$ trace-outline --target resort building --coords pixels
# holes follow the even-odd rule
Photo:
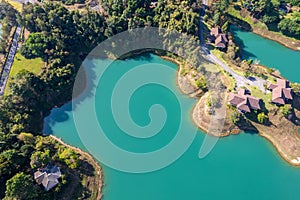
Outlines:
[[[152,9],[156,8],[158,2],[157,1],[155,2],[151,2],[150,5],[151,10]]]
[[[230,93],[228,99],[229,104],[236,107],[238,110],[239,111],[244,113],[251,112],[251,110],[259,110],[261,109],[260,102],[261,104],[261,99],[254,97],[248,94],[247,93],[245,89],[240,88],[238,91],[238,94]]]
[[[276,104],[282,105],[286,104],[289,100],[293,100],[292,91],[291,87],[290,89],[289,81],[283,79],[277,78],[277,84],[275,84],[269,83],[267,87],[268,89],[272,91],[272,102]]]
[[[59,167],[48,164],[46,168],[42,169],[40,169],[36,172],[34,174],[34,178],[38,184],[42,184],[44,187],[46,192],[53,188],[59,183],[58,179],[61,177],[61,173]]]
[[[227,48],[228,43],[228,39],[226,34],[222,33],[221,29],[218,27],[214,27],[211,31],[209,38],[208,38],[210,42],[214,42],[215,46],[215,47],[223,49]]]
[[[286,13],[290,13],[292,10],[292,6],[291,5],[284,2],[281,2],[278,8],[279,10]]]

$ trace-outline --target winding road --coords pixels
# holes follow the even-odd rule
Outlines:
[[[3,69],[2,75],[0,81],[0,96],[3,96],[7,83],[9,76],[10,71],[13,63],[16,52],[18,48],[18,40],[21,33],[22,28],[19,26],[18,26],[14,35],[14,37],[12,41],[12,44]]]
[[[210,51],[206,46],[203,36],[203,17],[205,13],[205,6],[206,6],[208,2],[207,0],[203,0],[203,6],[202,13],[200,13],[199,28],[199,33],[200,45],[202,49],[206,55],[206,58],[210,61],[218,65],[223,69],[234,77],[236,81],[237,87],[239,87],[243,86],[247,87],[247,85],[258,87],[261,91],[266,92],[267,92],[264,86],[266,83],[266,81],[260,78],[256,77],[251,77],[247,78],[234,72],[231,68],[220,60],[214,55],[210,52]]]

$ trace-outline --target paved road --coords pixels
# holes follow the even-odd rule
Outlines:
[[[211,61],[212,62],[217,64],[227,72],[233,76],[231,77],[234,77],[236,81],[237,87],[245,86],[249,85],[258,87],[261,91],[266,92],[264,85],[266,82],[265,80],[257,77],[251,77],[247,78],[236,73],[229,67],[221,61],[209,51],[206,47],[202,45],[201,47],[202,49],[206,54],[207,59]]]
[[[18,40],[21,33],[22,28],[19,26],[18,26],[14,35],[14,36],[11,47],[9,51],[8,58],[7,56],[6,62],[4,66],[2,75],[0,81],[0,95],[1,97],[4,93],[5,88],[7,84],[7,82],[9,75],[14,59],[16,52],[18,48]]]
[[[35,3],[35,0],[14,0],[12,1],[18,2],[24,4],[31,3]]]
[[[229,67],[215,56],[214,56],[206,46],[205,43],[203,36],[203,21],[202,17],[204,16],[205,10],[205,6],[203,6],[203,10],[201,14],[200,12],[199,29],[199,34],[200,44],[202,49],[205,53],[206,54],[206,58],[212,62],[218,65],[234,77],[236,81],[237,87],[245,86],[249,85],[258,87],[261,91],[266,92],[266,90],[264,86],[265,83],[266,85],[266,81],[260,78],[256,77],[251,77],[247,78],[236,73]],[[206,5],[207,5],[207,1],[203,0],[203,4]]]

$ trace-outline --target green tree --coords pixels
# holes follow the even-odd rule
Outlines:
[[[292,87],[293,93],[294,93],[299,96],[300,96],[300,84],[296,83],[292,83],[294,84],[291,84],[291,89]]]
[[[247,78],[251,76],[251,73],[248,69],[244,74],[245,77]]]
[[[222,27],[222,31],[226,33],[227,32],[229,31],[229,21],[226,21]]]
[[[15,199],[25,200],[38,199],[39,195],[39,188],[34,184],[32,176],[26,174],[22,172],[20,173],[19,173],[14,176],[6,182],[6,189],[5,196],[4,200]]]
[[[45,55],[45,51],[47,47],[47,43],[45,35],[42,33],[31,33],[28,38],[21,48],[20,52],[24,57],[29,58],[42,57],[42,59]]]
[[[288,18],[284,18],[283,21],[282,19],[278,25],[279,30],[284,34],[289,36],[298,37],[299,37],[300,33],[300,19],[299,21]]]
[[[59,158],[64,162],[72,169],[76,169],[79,165],[79,159],[77,153],[75,152],[70,148],[66,148],[60,153],[59,154]]]
[[[50,159],[51,159],[50,155],[50,151],[51,150],[47,149],[46,150],[42,152],[43,151],[38,151],[34,152],[31,156],[31,160],[30,164],[32,168],[37,168],[42,166],[48,163],[49,163]]]
[[[263,22],[267,24],[269,24],[274,23],[279,21],[279,13],[276,11],[272,11],[274,12],[271,12],[267,14],[266,13],[263,17]]]
[[[264,112],[260,113],[257,115],[257,119],[259,123],[264,124],[268,121],[268,116],[264,113],[262,113]]]
[[[280,113],[285,117],[286,117],[292,113],[292,109],[291,105],[287,104],[285,104],[285,105],[280,107]]]
[[[229,117],[231,122],[234,124],[237,124],[241,119],[241,114],[236,110],[238,109],[233,109],[231,115],[230,113],[230,117]]]
[[[18,135],[18,139],[22,141],[26,144],[33,145],[35,143],[35,139],[33,135],[31,133],[27,133],[23,132]]]
[[[202,77],[198,79],[195,81],[196,86],[201,89],[204,90],[208,89],[207,88],[207,79],[206,81],[205,77]]]

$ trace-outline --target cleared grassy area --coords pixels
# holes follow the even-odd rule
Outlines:
[[[5,0],[5,1],[13,6],[17,11],[21,13],[22,12],[22,8],[23,8],[21,3],[10,0]]]
[[[249,87],[248,88],[250,89],[252,97],[253,96],[259,98],[261,98],[264,103],[267,110],[269,111],[273,108],[277,106],[276,105],[272,103],[271,104],[272,95],[271,91],[270,93],[266,93],[262,92],[259,88],[251,86]]]
[[[11,80],[11,77],[13,77],[19,72],[24,69],[38,75],[41,71],[41,69],[44,65],[44,63],[41,58],[31,59],[27,59],[20,54],[21,53],[16,53],[16,54],[11,70],[5,91],[4,95],[6,95],[10,93],[9,88],[8,86]]]
[[[207,71],[212,73],[216,73],[220,71],[220,70],[217,65],[216,65],[212,63],[207,63],[203,64],[203,66],[206,70]]]
[[[235,78],[232,77],[231,74],[230,74],[227,72],[223,70],[222,71],[222,72],[226,78],[228,82],[228,83],[227,87],[229,91],[234,91],[234,90],[236,86],[236,82]]]
[[[44,65],[44,63],[41,58],[29,59],[27,59],[24,57],[19,53],[17,53],[15,57],[14,61],[10,74],[10,76],[14,76],[15,75],[20,71],[23,69],[27,70],[35,74],[39,74],[41,70],[41,69]]]
[[[224,58],[225,53],[217,49],[212,49],[211,52],[213,54],[221,61],[232,69],[235,73],[240,75],[243,76],[244,76],[244,73],[242,71],[238,71],[233,68],[235,67],[231,65],[233,64],[231,64],[225,59]]]

